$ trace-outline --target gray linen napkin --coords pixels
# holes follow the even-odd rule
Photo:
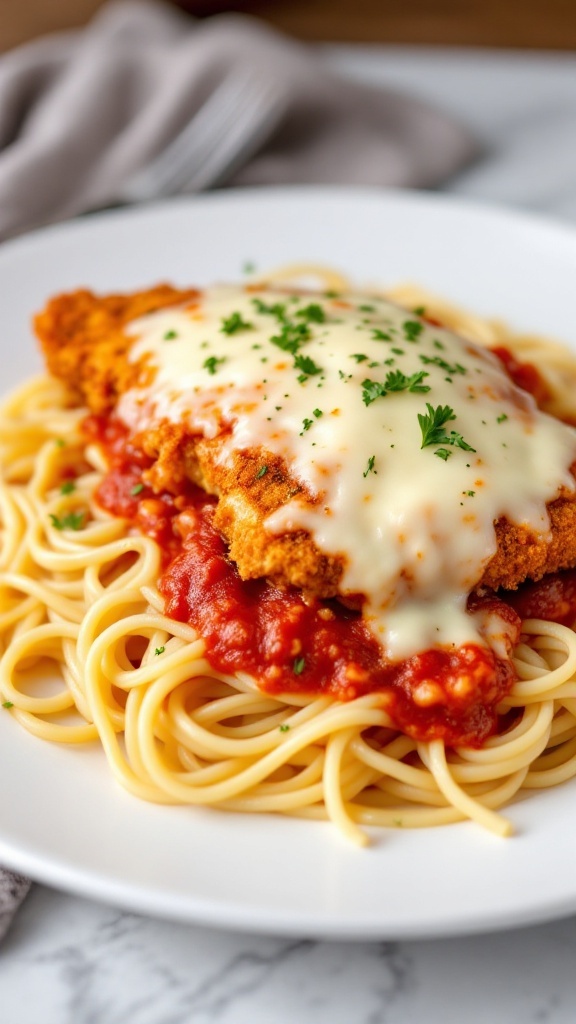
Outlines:
[[[18,908],[28,892],[31,884],[29,880],[16,873],[0,867],[0,943],[5,935]]]
[[[478,154],[469,132],[449,117],[408,96],[343,80],[327,69],[318,51],[287,39],[250,16],[223,15],[199,22],[156,0],[127,0],[107,4],[84,30],[48,36],[0,57],[0,240],[32,227],[107,206],[218,186],[306,183],[430,186],[441,182]],[[221,126],[220,139],[209,138],[214,125]]]
[[[7,238],[29,228],[102,207],[219,186],[306,183],[341,183],[398,186],[434,186],[478,155],[476,145],[466,130],[447,116],[408,96],[341,80],[327,69],[317,52],[285,38],[250,17],[225,15],[199,23],[154,0],[126,0],[108,4],[85,30],[46,37],[0,57],[0,238]],[[29,881],[0,867],[0,941],[29,886]]]

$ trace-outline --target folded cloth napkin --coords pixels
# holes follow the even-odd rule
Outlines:
[[[29,880],[16,873],[0,867],[0,942],[8,929],[15,913],[27,894],[31,884]]]
[[[0,238],[7,238],[29,228],[102,207],[226,185],[256,185],[300,183],[342,183],[376,185],[432,186],[453,174],[478,153],[470,134],[452,119],[409,96],[344,80],[329,71],[318,51],[284,37],[255,19],[240,15],[221,15],[200,22],[157,0],[124,0],[107,4],[84,30],[48,36],[0,57]]]

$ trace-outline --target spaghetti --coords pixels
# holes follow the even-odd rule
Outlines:
[[[525,619],[513,659],[517,680],[497,704],[498,728],[478,747],[413,736],[399,730],[379,692],[365,692],[344,701],[325,694],[265,692],[246,671],[222,671],[207,656],[206,640],[189,624],[168,616],[158,584],[165,568],[162,547],[149,535],[131,528],[129,520],[108,513],[96,497],[111,466],[104,448],[86,436],[84,409],[75,408],[64,385],[47,376],[28,383],[6,401],[0,413],[2,551],[0,584],[1,692],[4,709],[33,734],[49,741],[76,744],[100,742],[116,780],[135,796],[154,802],[212,806],[231,811],[280,813],[308,818],[330,818],[353,842],[366,843],[363,826],[428,827],[471,818],[501,836],[511,833],[511,823],[496,811],[520,793],[559,784],[576,774],[576,635],[568,625],[536,618]],[[549,345],[536,339],[518,339],[500,327],[469,319],[413,290],[398,297],[409,307],[426,305],[426,314],[491,347],[503,344],[517,357],[550,369],[545,381],[555,413],[566,418],[571,414],[568,391],[557,382],[575,378],[576,363],[564,349],[548,361]]]

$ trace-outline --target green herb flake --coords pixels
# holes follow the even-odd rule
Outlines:
[[[385,332],[375,327],[372,331],[372,339],[380,341],[391,341],[393,340],[390,334]]]
[[[290,725],[285,723],[284,723],[279,726],[279,731],[283,733],[287,733],[290,729]]]
[[[317,418],[318,418],[322,417],[323,413],[319,408],[317,408],[313,410],[313,415]]]
[[[384,383],[368,379],[365,379],[362,383],[362,399],[365,405],[369,405],[378,398],[386,396],[387,392]]]
[[[467,496],[471,497],[475,496],[475,493],[477,493],[473,490],[469,490],[462,493],[466,495]]]
[[[451,364],[439,356],[430,357],[420,353],[419,357],[421,362],[426,365],[431,365],[438,366],[446,372],[453,375],[459,374],[464,376],[467,372],[467,369],[459,363]]]
[[[59,448],[61,448],[65,447],[66,443],[64,439],[60,438],[56,438],[54,441],[55,446]]]
[[[419,321],[405,321],[402,326],[406,340],[410,342],[416,342],[418,338],[424,329],[424,325]]]
[[[504,413],[503,413],[497,417],[497,421],[495,422],[499,423],[499,424],[508,420],[508,415]]]
[[[376,475],[377,471],[374,470],[375,460],[375,456],[373,455],[368,458],[367,467],[363,473],[363,477],[366,478],[370,472],[374,472]]]
[[[283,324],[280,334],[270,337],[271,343],[295,356],[304,342],[310,338],[310,333],[309,329],[305,323],[298,324],[287,322]]]
[[[443,429],[446,423],[456,419],[455,411],[449,406],[438,406],[434,408],[427,402],[427,415],[418,414],[418,421],[420,425],[422,436],[421,448],[431,445],[438,444],[443,445],[447,444],[468,451],[477,451],[467,443],[459,433],[452,431],[448,435]],[[447,456],[439,455],[446,461]],[[446,449],[440,449],[436,454]]]
[[[268,466],[266,465],[262,465],[257,472],[255,476],[256,480],[260,479],[265,476],[268,471]]]
[[[294,366],[302,371],[305,377],[315,375],[322,373],[322,368],[317,365],[310,357],[303,355],[296,355],[294,359]]]
[[[8,709],[12,708],[14,705],[12,701],[6,700],[8,701],[3,702],[2,705],[3,708]]]
[[[55,529],[62,530],[68,529],[79,530],[84,526],[85,522],[86,512],[81,512],[79,513],[71,512],[61,517],[61,518],[53,514],[48,514]]]
[[[304,671],[305,665],[305,657],[299,657],[294,660],[293,666],[293,670],[294,674],[299,675]]]
[[[236,311],[234,312],[228,317],[222,320],[221,332],[227,335],[231,335],[243,330],[248,330],[253,328],[253,324],[244,320],[241,313]]]
[[[202,368],[206,369],[210,375],[215,375],[217,371],[218,366],[225,362],[225,357],[210,356],[206,359],[202,365]]]
[[[400,370],[395,371],[389,371],[386,378],[385,385],[388,391],[402,391],[407,390],[413,393],[424,393],[430,391],[430,387],[422,383],[423,379],[430,375],[425,371],[416,372],[407,378]]]
[[[452,453],[448,449],[444,448],[439,448],[433,453],[439,457],[446,462]]]
[[[350,358],[352,358],[358,363],[368,360],[369,357],[367,355],[360,353],[355,353],[350,356]]]
[[[66,495],[70,494],[74,492],[76,488],[76,483],[72,480],[65,480],[62,484],[60,488],[60,492],[62,495]]]
[[[310,418],[305,418],[303,421],[303,429],[300,434],[300,436],[302,436],[304,432],[305,432],[310,429],[310,428],[313,424],[313,420],[309,419]]]
[[[324,323],[326,320],[326,313],[321,305],[313,303],[297,311],[295,315],[308,323]]]
[[[269,304],[258,298],[255,297],[251,300],[257,313],[261,315],[269,315],[273,316],[280,321],[284,320],[286,316],[286,305],[279,303]]]
[[[425,315],[426,311],[426,307],[424,306],[419,306],[413,309],[414,314],[421,317]]]
[[[144,485],[141,481],[133,486],[130,490],[130,495],[135,497],[141,493],[144,489]]]
[[[379,397],[383,397],[392,392],[408,391],[414,393],[424,393],[429,391],[431,387],[421,382],[429,375],[424,371],[419,371],[408,377],[399,370],[393,371],[388,372],[384,383],[367,379],[362,382],[362,398],[365,405],[369,405]]]
[[[242,274],[248,275],[253,274],[256,270],[256,265],[253,261],[247,260],[242,264]]]
[[[167,341],[176,339],[178,337],[178,333],[174,330],[172,329],[166,331],[163,336],[163,340]]]
[[[372,305],[367,304],[363,304],[358,307],[359,311],[371,313],[376,311],[376,307]]]
[[[444,350],[445,348],[444,344],[439,340],[435,339],[433,342],[434,347],[439,350]]]

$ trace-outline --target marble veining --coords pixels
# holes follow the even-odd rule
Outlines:
[[[216,1024],[289,1024],[294,1021],[318,1024],[530,1024],[573,1024],[576,995],[576,918],[528,929],[483,936],[423,942],[337,943],[243,935],[153,920],[36,886],[17,919],[0,951],[0,1019],[3,1024]]]

